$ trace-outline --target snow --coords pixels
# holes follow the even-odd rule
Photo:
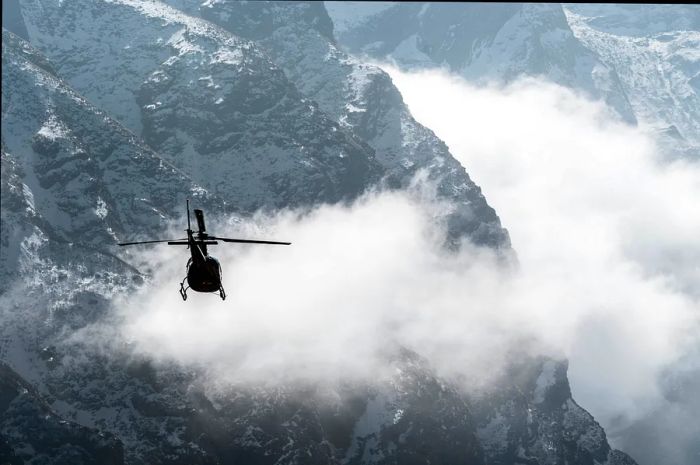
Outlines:
[[[54,114],[50,114],[50,116],[39,130],[37,134],[47,139],[54,140],[68,137],[69,131],[62,122],[59,121]]]
[[[360,458],[365,464],[373,461],[382,455],[382,451],[376,451],[377,440],[381,433],[383,427],[399,423],[404,417],[404,409],[396,407],[395,398],[391,396],[377,396],[370,399],[362,417],[355,426],[352,444],[349,449],[357,452],[356,458]],[[54,403],[54,408],[61,409],[72,412],[82,422],[94,425],[98,424],[108,430],[120,432],[130,453],[134,454],[133,449],[141,438],[136,438],[137,433],[141,431],[134,422],[133,418],[124,418],[134,413],[129,408],[121,406],[118,401],[113,399],[98,399],[106,406],[92,409],[79,410],[74,406],[58,402]],[[119,290],[116,286],[110,286],[109,282],[117,282],[116,274],[112,271],[100,272],[105,278],[93,276],[89,268],[84,266],[70,271],[67,275],[66,281],[70,283],[70,288],[79,288],[81,292],[96,292],[109,297]],[[338,108],[343,109],[348,113],[361,113],[365,111],[363,100],[367,86],[372,82],[372,73],[379,73],[378,69],[357,64],[353,69],[358,72],[353,73],[351,90],[355,91],[350,96],[351,100],[346,103],[346,94],[337,98]],[[406,111],[402,115],[401,126],[402,138],[397,140],[396,147],[400,149],[400,144],[407,144],[413,147],[420,143],[424,146],[434,143],[435,139],[425,135],[425,130],[410,119],[410,115]],[[104,198],[98,197],[95,205],[93,194],[86,196],[81,210],[94,221],[93,212],[103,221],[111,211],[113,217],[118,213],[123,213],[127,209],[118,209],[119,205],[114,206],[111,201],[115,194],[110,191],[108,195],[103,194]],[[175,41],[171,45],[181,53],[197,52],[203,44],[191,36],[192,29],[188,26],[172,35],[173,30],[179,27],[176,23],[161,31]],[[167,57],[170,52],[166,47],[153,54],[160,59],[149,59],[142,62],[134,61],[136,65],[127,69],[123,74],[128,75],[135,70],[147,70],[142,74],[138,74],[136,81],[141,84],[148,71],[152,70],[154,65],[158,65]],[[289,152],[285,152],[278,147],[272,146],[256,146],[248,154],[254,159],[262,154],[277,151],[276,156],[271,158],[277,165],[283,165],[279,171],[287,169],[289,165],[284,165],[284,161],[290,158]],[[229,51],[224,47],[220,56],[214,54],[210,63],[220,62],[229,65],[237,65],[242,56],[239,50]],[[198,155],[194,148],[195,139],[192,134],[179,132],[173,137],[184,146],[183,153],[194,157]],[[263,197],[262,188],[256,185],[252,176],[247,175],[250,169],[240,176],[252,185],[241,185],[240,190],[254,196]],[[162,429],[162,437],[174,444],[180,444],[180,436],[172,430],[167,430],[168,422],[162,418],[155,418],[148,421],[159,422]],[[257,429],[253,430],[248,429],[242,441],[250,440],[250,445],[261,446],[259,440],[265,438],[263,430]],[[395,159],[397,164],[407,168],[412,166],[419,155],[415,156],[406,149],[406,153],[400,153]],[[150,5],[144,2],[124,1],[123,4],[136,5],[151,12],[160,14],[164,11],[170,11],[156,3]],[[36,244],[40,244],[41,232],[39,231],[22,243],[29,252],[36,249]],[[69,289],[58,289],[57,293],[63,295],[62,300],[55,303],[59,304],[67,304],[76,296],[76,291]],[[99,382],[80,387],[83,391],[97,394],[106,392],[104,387],[98,386]],[[204,188],[184,182],[176,184],[180,189],[189,187],[193,193],[202,194],[207,192]],[[493,426],[496,441],[503,433],[503,422],[495,418]],[[154,187],[149,184],[142,190],[130,194],[130,199],[137,198],[144,195],[150,196],[149,188]],[[316,159],[297,157],[293,163],[313,166]],[[155,21],[161,26],[179,16],[168,13],[163,22]],[[266,167],[263,160],[251,168],[255,170],[262,170]],[[112,237],[116,239],[114,232],[111,228],[101,224],[99,228],[105,229]],[[212,166],[223,166],[224,159],[212,159]],[[133,218],[124,217],[124,226],[128,227],[134,224]],[[162,102],[158,101],[145,107],[156,111]],[[164,218],[168,216],[165,209],[159,210],[153,208],[154,212]],[[152,73],[155,82],[162,78],[167,79],[165,74]],[[39,283],[52,282],[43,275],[37,274]],[[148,35],[149,45],[153,45],[153,35],[146,30],[143,34]],[[125,157],[119,160],[119,165],[128,163],[131,158]],[[394,445],[390,442],[384,449],[384,452],[393,450]],[[114,60],[121,66],[126,57],[122,56]],[[288,447],[297,447],[294,440],[288,438]],[[192,77],[196,80],[199,75],[204,73],[200,71],[193,71]],[[142,180],[135,179],[132,188],[140,188],[139,184]],[[137,41],[131,50],[135,55],[139,49]],[[341,157],[347,153],[343,151],[338,152],[329,149],[329,153],[339,153]],[[179,60],[175,57],[165,63],[174,64]],[[46,132],[56,135],[57,131],[49,127]],[[158,96],[169,106],[171,102],[165,98]],[[223,102],[223,98],[219,97],[214,103],[219,104]],[[445,157],[437,157],[436,162],[444,161]],[[207,98],[207,102],[211,102],[213,98],[210,93]],[[167,164],[161,162],[160,167],[165,170]],[[213,84],[211,77],[207,75],[209,84]],[[110,187],[119,188],[113,184],[104,183]],[[108,378],[106,380],[118,382],[118,379]],[[367,108],[374,109],[369,105],[374,102],[367,102]],[[59,273],[61,269],[54,269],[52,273]],[[204,179],[210,173],[201,173]],[[42,200],[39,193],[36,189],[38,200]],[[336,127],[330,127],[330,131],[336,131]],[[96,182],[102,181],[96,174]],[[398,107],[398,111],[404,111],[402,107]],[[72,382],[81,383],[74,378]],[[126,31],[128,37],[132,31]],[[216,73],[217,82],[221,82]],[[349,152],[352,157],[356,152]],[[466,186],[463,181],[459,186]],[[158,198],[154,191],[153,198]],[[209,5],[216,3],[210,0]],[[108,66],[107,62],[100,65]],[[29,186],[24,186],[31,192]],[[41,202],[36,202],[39,208]],[[32,208],[34,203],[32,194]],[[169,181],[168,185],[175,184]],[[175,37],[180,33],[180,38]],[[37,254],[36,259],[41,259]],[[112,62],[110,66],[116,65]],[[448,155],[446,152],[439,152]],[[507,425],[505,427],[507,435]]]
[[[20,243],[20,254],[19,271],[22,273],[28,272],[34,269],[36,265],[40,265],[44,263],[38,253],[40,248],[44,243],[48,242],[48,238],[39,230],[35,229],[32,233],[24,238]]]
[[[161,70],[157,70],[152,73],[148,78],[149,83],[150,82],[159,83],[169,79],[166,73]],[[167,66],[168,65],[173,63],[171,62],[165,61],[167,62],[163,63]]]
[[[97,205],[95,209],[95,213],[99,218],[103,220],[107,215],[108,213],[107,205],[103,199],[99,197],[98,197],[97,201]]]
[[[360,64],[351,59],[346,62],[354,65],[351,73],[349,76],[349,84],[356,98],[360,97],[364,92],[365,88],[370,84],[372,75],[376,74],[380,70],[373,66]]]
[[[352,113],[355,112],[366,112],[366,110],[365,108],[361,108],[356,106],[352,103],[347,103],[345,107],[347,110],[347,111]]]
[[[184,27],[171,36],[169,40],[166,43],[172,46],[180,53],[177,55],[182,56],[188,53],[192,53],[196,52],[200,53],[204,53],[204,49],[197,45],[192,41],[188,40],[188,36],[189,36],[187,27]]]
[[[22,191],[25,199],[27,203],[27,209],[30,213],[34,213],[35,209],[34,196],[30,188],[24,183],[22,183]]]
[[[579,3],[577,4],[567,4],[566,9],[584,17],[591,26],[601,31],[620,36],[647,37],[670,31],[686,31],[696,29],[697,22],[698,5],[662,4],[607,4]]]
[[[565,8],[568,21],[577,39],[598,54],[607,66],[616,70],[637,119],[640,127],[651,132],[672,126],[676,127],[684,139],[695,145],[700,145],[700,96],[690,83],[695,71],[700,65],[700,31],[674,31],[661,34],[653,34],[644,37],[617,35],[596,29],[589,25],[590,18],[579,15]],[[593,78],[597,80],[610,81],[601,72],[594,70]]]
[[[213,53],[211,63],[220,63],[232,65],[241,65],[243,58],[243,54],[239,49],[225,48],[221,48]]]
[[[201,82],[205,83],[207,87],[214,87],[214,84],[213,79],[211,75],[206,75],[208,76],[203,76],[199,78],[198,79],[199,82]]]
[[[200,5],[203,7],[207,8],[211,8],[215,5],[221,3],[222,3],[223,0],[206,0]]]

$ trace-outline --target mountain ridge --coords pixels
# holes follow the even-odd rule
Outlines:
[[[202,373],[166,363],[156,363],[118,343],[113,352],[96,350],[84,339],[64,337],[109,319],[110,299],[138,286],[143,277],[116,257],[91,258],[92,250],[78,251],[52,238],[26,241],[28,253],[39,242],[52,262],[27,261],[28,288],[0,296],[3,321],[9,323],[0,334],[0,354],[37,387],[36,391],[62,418],[117,435],[123,443],[126,463],[216,463],[229,460],[268,464],[280,460],[299,463],[380,463],[444,461],[493,464],[508,460],[542,464],[569,460],[583,464],[631,464],[635,462],[609,447],[603,429],[570,398],[565,362],[528,359],[512,371],[523,375],[504,380],[497,393],[481,399],[467,398],[453,385],[437,377],[418,355],[404,350],[395,358],[396,376],[375,386],[342,386],[330,394],[332,402],[324,403],[327,394],[296,386],[273,389],[235,390],[225,395],[208,390]],[[59,233],[66,239],[86,225],[113,241],[103,220],[130,209],[103,197],[89,196],[91,180],[64,188],[84,166],[54,166],[56,160],[73,160],[82,140],[81,126],[71,123],[88,119],[74,108],[94,109],[57,79],[58,98],[34,84],[67,67],[48,64],[36,68],[3,62],[3,89],[3,224],[33,225],[40,198],[23,186],[27,147],[46,159],[45,183],[60,190],[52,197],[73,199],[71,220]],[[105,131],[85,138],[92,142],[85,150],[101,160],[113,145],[112,136],[134,150],[123,157],[123,162],[153,160],[153,169],[174,176],[172,183],[192,185],[189,195],[209,196],[205,189],[160,161],[148,145],[168,147],[168,141],[180,135],[161,137],[157,116],[149,116],[147,105],[174,106],[183,86],[161,90],[160,72],[174,81],[192,65],[200,67],[197,32],[173,26],[173,18],[153,11],[158,26],[164,21],[178,54],[167,54],[155,44],[162,60],[135,98],[147,130],[143,147],[137,136],[112,123],[102,110],[87,112],[107,125]],[[417,127],[400,105],[370,108],[373,99],[395,101],[401,97],[382,72],[339,54],[330,65],[345,74],[342,83],[367,71],[370,83],[349,104],[326,98],[321,110],[302,111],[302,116],[322,111],[335,117],[318,116],[319,124],[333,132],[343,132],[338,141],[372,166],[373,146],[354,137],[350,130],[375,131],[361,116],[386,109],[399,112],[384,121]],[[485,242],[497,246],[505,243],[495,211],[488,211],[475,222],[486,224]],[[181,199],[166,188],[157,204],[170,205],[145,232],[160,228],[181,206]],[[18,97],[37,100],[38,119],[4,107]],[[146,202],[139,214],[114,224],[112,231],[121,235],[154,212]],[[313,193],[305,192],[307,202],[343,198],[319,184]],[[316,46],[330,47],[326,24],[319,20],[320,31],[311,35]],[[218,84],[214,72],[199,90],[185,95],[192,102]],[[436,144],[426,150],[430,158],[445,152],[427,127],[421,137]],[[131,174],[105,179],[105,188],[134,188],[124,182]],[[3,33],[3,60],[21,56],[6,39]],[[494,420],[508,414],[513,420],[504,436]],[[138,183],[158,188],[157,176],[146,172]],[[470,181],[463,168],[449,165],[461,182]],[[269,48],[282,46],[288,31],[266,44]],[[303,29],[318,16],[302,16],[296,27]],[[242,95],[257,97],[253,85],[241,88]],[[472,217],[466,225],[454,229],[474,234]],[[299,81],[315,66],[298,66]],[[353,196],[378,177],[371,176],[358,189],[348,189]],[[487,206],[475,185],[466,189]],[[25,83],[25,92],[17,93],[9,84]],[[24,142],[4,144],[7,133]],[[289,189],[274,206],[297,194]],[[225,210],[212,193],[213,208]],[[54,206],[45,204],[38,212],[53,212]],[[15,454],[14,450],[1,445],[0,453]],[[341,169],[331,173],[338,176],[353,174]],[[344,130],[340,122],[344,115],[350,128]],[[269,202],[250,202],[250,209]],[[141,2],[122,2],[129,8]],[[98,17],[108,10],[93,10]],[[3,244],[10,244],[3,229]],[[63,13],[80,13],[67,7]],[[49,217],[48,224],[62,224]],[[36,22],[28,35],[36,34]],[[49,38],[40,39],[49,48]],[[286,72],[295,69],[287,62]],[[280,47],[278,59],[286,52]],[[396,146],[395,138],[386,147]]]

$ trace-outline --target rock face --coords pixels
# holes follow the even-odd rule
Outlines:
[[[522,75],[543,76],[559,84],[582,91],[594,98],[601,98],[630,123],[635,123],[659,136],[664,148],[680,156],[696,158],[700,155],[697,138],[700,107],[698,100],[698,58],[696,52],[700,27],[700,7],[678,5],[599,5],[569,4],[565,5],[503,4],[433,4],[378,2],[369,9],[352,2],[331,2],[329,10],[335,23],[342,25],[336,34],[340,44],[352,52],[394,61],[403,67],[446,68],[474,82],[508,82]]]
[[[175,217],[182,210],[186,196],[213,208],[222,203],[216,201],[184,174],[161,158],[129,131],[84,99],[56,75],[51,65],[33,47],[4,29],[2,45],[2,190],[2,274],[7,278],[18,272],[30,274],[38,272],[37,266],[47,271],[55,269],[51,256],[58,255],[70,262],[79,263],[82,255],[97,254],[101,259],[90,259],[85,262],[120,262],[111,253],[118,238],[160,231],[167,225],[166,219]],[[3,278],[3,287],[12,280]]]
[[[118,465],[124,463],[123,445],[114,435],[95,431],[64,419],[57,415],[29,383],[25,381],[7,365],[0,363],[0,463],[11,465],[28,463],[37,464],[91,464]]]
[[[471,396],[438,375],[416,354],[400,350],[393,354],[391,377],[371,381],[268,387],[234,386],[214,390],[203,372],[142,358],[127,342],[112,337],[112,302],[149,278],[112,253],[116,238],[157,232],[179,213],[186,195],[216,211],[332,202],[353,197],[388,173],[390,183],[401,186],[419,169],[439,181],[439,194],[459,205],[447,219],[455,232],[496,247],[507,247],[507,235],[476,187],[434,134],[413,120],[387,75],[340,52],[334,44],[329,21],[320,5],[252,4],[233,6],[252,9],[237,34],[259,42],[253,43],[165,5],[149,2],[57,2],[21,1],[27,35],[51,60],[10,32],[3,31],[2,212],[1,248],[3,283],[0,304],[0,462],[142,464],[293,463],[330,464],[463,463],[467,464],[532,463],[630,464],[635,462],[609,448],[602,428],[571,400],[562,362],[528,361],[486,395]],[[219,110],[219,97],[236,103]],[[221,13],[213,2],[211,15]]]
[[[697,5],[665,4],[651,4],[645,7],[639,4],[615,4],[609,5],[586,3],[565,5],[565,10],[584,16],[588,24],[597,30],[619,36],[638,37],[647,37],[674,31],[700,31],[700,9]]]
[[[396,88],[387,74],[377,67],[363,63],[345,53],[337,47],[333,35],[333,26],[322,2],[210,2],[198,7],[192,3],[170,0],[171,4],[185,8],[237,35],[256,41],[282,69],[303,94],[318,102],[319,108],[342,127],[368,143],[374,149],[376,158],[386,171],[390,185],[407,187],[414,180],[417,173],[423,171],[427,179],[436,183],[438,198],[449,200],[455,207],[446,217],[436,219],[447,222],[452,237],[468,236],[475,243],[505,248],[509,248],[509,239],[494,210],[488,205],[479,188],[450,153],[446,145],[429,130],[414,120]]]
[[[496,389],[490,390],[486,396],[471,396],[471,403],[478,424],[477,431],[489,463],[499,464],[522,463],[560,463],[625,465],[636,463],[630,457],[619,451],[611,449],[607,442],[604,430],[593,418],[572,399],[566,372],[567,368],[566,362],[537,358],[514,363],[497,384]]]
[[[590,5],[566,6],[567,15],[575,36],[587,47],[596,52],[607,65],[615,68],[641,127],[660,135],[666,146],[681,155],[700,157],[700,57],[697,52],[700,45],[700,6],[658,5],[645,9],[638,5],[617,5],[614,9],[601,11],[601,6]]]
[[[336,201],[356,196],[382,176],[382,170],[375,162],[371,148],[342,130],[299,92],[253,43],[237,38],[207,22],[190,17],[166,5],[152,2],[45,2],[29,0],[20,2],[31,41],[51,59],[60,73],[74,88],[112,114],[171,162],[241,211],[251,211],[261,207],[280,207]]]
[[[559,84],[583,91],[592,97],[602,99],[625,120],[634,123],[635,117],[614,67],[608,66],[592,51],[581,44],[573,34],[561,6],[556,4],[412,3],[398,3],[367,17],[361,22],[345,28],[338,36],[339,42],[351,52],[365,54],[383,60],[390,59],[405,67],[446,67],[472,81],[507,83],[522,75],[543,76]],[[331,10],[335,18],[350,15],[354,6],[338,4]]]

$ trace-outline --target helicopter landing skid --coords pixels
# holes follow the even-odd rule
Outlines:
[[[184,286],[184,281],[185,283],[186,277],[181,283],[181,288],[180,286],[179,292],[184,302],[185,301],[187,300],[187,294],[186,292],[188,288],[189,290],[189,286],[187,287]]]
[[[226,296],[226,294],[222,285],[219,290],[219,293],[222,300],[225,300]]]

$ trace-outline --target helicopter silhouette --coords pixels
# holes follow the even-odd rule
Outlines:
[[[283,245],[290,245],[292,242],[284,242],[242,239],[224,238],[209,235],[206,231],[203,211],[199,209],[193,209],[198,225],[198,230],[195,234],[191,228],[189,202],[188,198],[187,203],[187,219],[188,223],[187,238],[168,240],[155,240],[119,243],[117,244],[121,246],[156,243],[166,243],[170,245],[187,245],[192,255],[186,265],[186,276],[180,284],[180,294],[183,300],[187,300],[187,290],[191,289],[197,292],[218,292],[223,301],[226,297],[221,278],[222,274],[220,263],[215,257],[208,255],[207,245],[217,245],[219,241],[234,243]],[[184,286],[187,281],[187,287]]]

